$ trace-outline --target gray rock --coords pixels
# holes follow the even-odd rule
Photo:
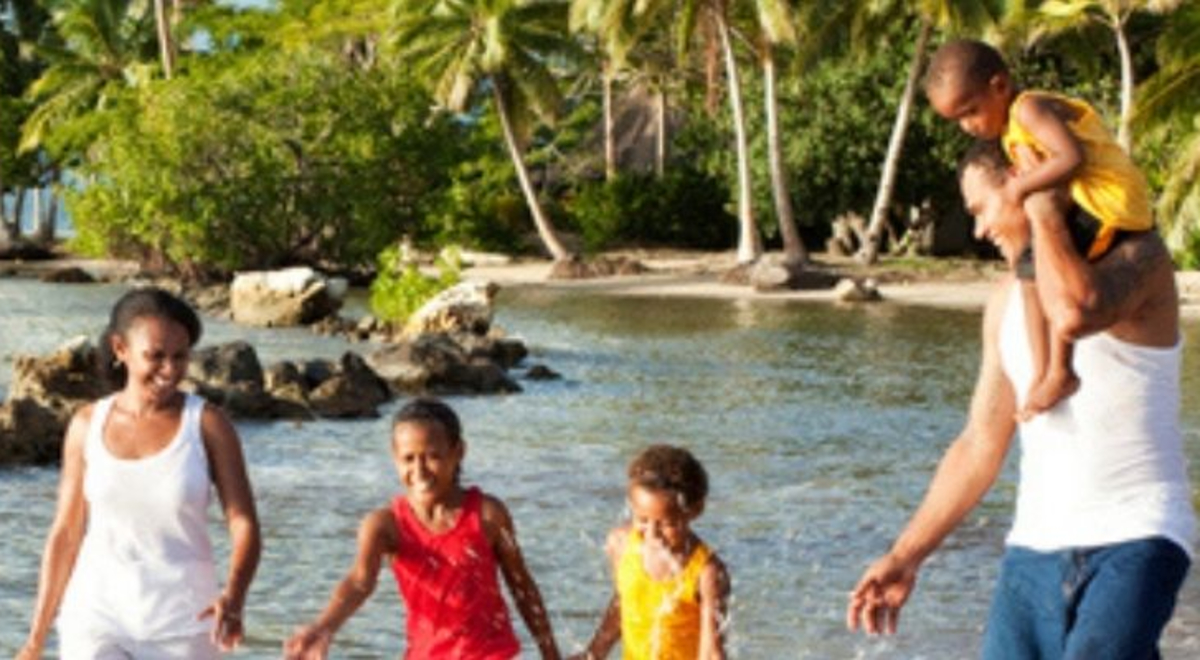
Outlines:
[[[208,347],[194,351],[188,370],[188,378],[214,389],[224,389],[235,386],[252,388],[262,390],[264,385],[263,371],[254,348],[244,341],[236,341],[221,345]]]
[[[345,288],[338,285],[331,285],[327,279],[309,268],[293,268],[277,271],[258,271],[238,274],[232,282],[230,303],[234,322],[263,327],[306,325],[334,314],[340,309],[342,301],[335,293]]]
[[[405,324],[404,335],[410,337],[439,333],[470,333],[482,335],[488,333],[493,317],[493,299],[499,288],[493,283],[482,283],[464,282],[443,291],[427,302],[411,316]]]

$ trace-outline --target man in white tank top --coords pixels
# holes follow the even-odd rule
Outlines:
[[[1004,205],[1001,194],[1007,164],[1004,157],[973,149],[960,173],[964,202],[976,221],[976,235],[995,244],[1011,265],[1032,241],[1037,271],[1055,270],[1061,283],[1037,287],[1053,331],[1076,343],[1075,368],[1082,382],[1078,392],[1049,411],[1020,424],[1021,454],[1017,507],[980,652],[986,659],[1063,658],[1096,660],[1158,658],[1157,640],[1169,620],[1193,552],[1195,525],[1179,423],[1181,338],[1174,270],[1164,245],[1152,231],[1130,236],[1090,267],[1077,253],[1062,222],[1039,206],[1054,203],[1043,197],[1030,197],[1023,214]],[[999,282],[985,309],[981,368],[964,430],[946,451],[924,499],[889,551],[868,568],[850,596],[846,624],[873,633],[895,633],[899,612],[912,591],[920,565],[960,523],[990,489],[1002,467],[1018,426],[1016,416],[1034,372],[1023,316],[1022,287],[1010,276]]]

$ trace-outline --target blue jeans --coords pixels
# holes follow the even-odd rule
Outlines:
[[[1091,548],[1051,552],[1039,552],[1011,546],[1005,552],[984,636],[982,656],[986,660],[1152,660],[1160,658],[1157,647],[1159,637],[1170,617],[1191,561],[1182,549],[1171,541],[1158,537]]]

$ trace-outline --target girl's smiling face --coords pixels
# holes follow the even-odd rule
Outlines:
[[[177,393],[179,384],[186,375],[190,356],[191,338],[183,325],[172,320],[155,316],[144,316],[134,319],[125,332],[111,338],[114,356],[125,366],[127,374],[126,387],[135,391],[142,398],[158,403],[166,402]]]
[[[411,503],[427,505],[443,501],[458,489],[458,472],[466,448],[462,441],[453,441],[439,423],[404,422],[395,426],[393,433],[392,446],[395,467]]]
[[[690,522],[700,514],[700,507],[685,508],[684,504],[676,494],[669,491],[655,490],[636,484],[630,486],[628,496],[632,517],[632,526],[646,541],[655,542],[675,554],[680,554],[685,550],[691,535]]]

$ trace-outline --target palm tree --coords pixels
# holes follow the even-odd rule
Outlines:
[[[173,73],[175,56],[174,45],[172,37],[172,21],[168,13],[165,0],[153,0],[156,28],[156,32],[164,77],[170,79]]]
[[[392,36],[400,56],[412,64],[433,86],[436,100],[451,111],[464,112],[476,96],[489,95],[499,120],[507,149],[517,171],[518,180],[542,242],[556,262],[574,257],[561,242],[536,195],[522,153],[532,114],[546,121],[556,113],[560,96],[548,64],[571,51],[571,43],[565,39],[567,24],[567,4],[558,0],[399,0],[396,5],[396,20]]]
[[[1091,26],[1101,25],[1112,31],[1119,56],[1121,75],[1120,112],[1117,140],[1127,151],[1131,151],[1132,141],[1130,126],[1133,113],[1134,89],[1136,85],[1132,56],[1126,28],[1131,16],[1141,11],[1163,13],[1171,11],[1180,5],[1180,0],[1048,0],[1039,6],[1037,12],[1027,15],[1032,24],[1031,43],[1052,35],[1085,29]]]
[[[613,84],[617,75],[626,64],[626,57],[637,38],[651,23],[648,12],[661,5],[629,0],[571,0],[569,25],[572,33],[586,32],[595,36],[602,55],[601,73],[602,81],[605,176],[608,181],[616,176],[616,156],[614,130]]]
[[[758,55],[764,78],[764,102],[767,136],[767,146],[772,195],[784,249],[785,263],[790,266],[800,266],[808,262],[808,255],[797,230],[794,212],[788,188],[779,135],[776,83],[776,48],[781,45],[795,46],[798,42],[798,32],[794,12],[791,6],[783,0],[756,0],[756,15],[758,31],[757,46]]]
[[[102,107],[125,86],[146,80],[148,76],[147,62],[155,55],[155,38],[150,15],[136,0],[64,0],[51,15],[55,36],[36,50],[48,65],[39,78],[33,82],[27,93],[36,106],[22,128],[21,151],[28,151],[40,148],[50,134],[70,120]]]
[[[677,36],[680,53],[686,52],[687,46],[701,23],[706,24],[713,30],[723,58],[729,93],[732,120],[734,125],[738,180],[738,216],[740,229],[737,251],[737,260],[740,265],[755,262],[762,255],[762,243],[753,215],[751,177],[745,115],[741,91],[740,76],[733,47],[731,29],[729,22],[729,0],[683,0],[681,17],[678,23]]]
[[[1200,96],[1194,91],[1200,83],[1200,4],[1190,3],[1173,15],[1170,24],[1157,43],[1157,58],[1161,67],[1139,90],[1134,119],[1137,126],[1146,128],[1177,129],[1181,137],[1171,165],[1165,169],[1166,178],[1158,204],[1158,213],[1168,245],[1176,252],[1186,249],[1189,240],[1200,241],[1200,119]],[[1193,262],[1200,260],[1200,252],[1189,256]]]
[[[904,140],[910,122],[917,84],[923,65],[929,40],[934,30],[974,30],[993,23],[997,11],[988,0],[920,0],[916,2],[883,2],[865,2],[867,11],[862,15],[865,37],[872,40],[883,32],[874,21],[893,22],[915,12],[917,20],[917,32],[903,93],[901,97],[882,169],[877,195],[871,213],[864,243],[858,257],[867,264],[876,263],[887,216],[892,200]]]

